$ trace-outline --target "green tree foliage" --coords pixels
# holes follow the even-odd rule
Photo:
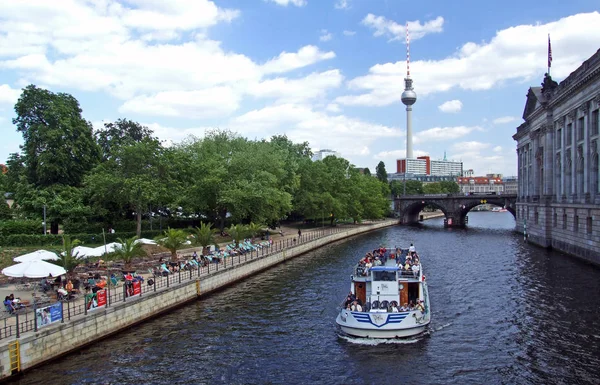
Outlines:
[[[405,190],[407,195],[419,195],[423,194],[423,184],[421,181],[409,180],[405,181],[401,180],[394,180],[390,182],[390,186],[391,192],[393,196],[400,196],[404,195]],[[405,189],[405,183],[406,185],[406,191]]]
[[[142,248],[142,244],[135,241],[139,238],[136,236],[124,239],[118,237],[117,242],[121,245],[111,254],[111,259],[119,261],[123,261],[124,265],[126,271],[130,271],[132,262],[134,258],[146,256],[145,252]]]
[[[387,183],[387,172],[385,168],[385,165],[383,161],[380,161],[377,166],[376,169],[376,173],[377,179],[378,179],[382,182]]]
[[[423,185],[423,190],[424,194],[439,194],[443,192],[439,183],[435,182],[436,183],[428,183]]]
[[[107,160],[96,167],[85,179],[85,184],[90,201],[94,204],[102,215],[115,210],[123,211],[128,210],[135,213],[137,224],[137,233],[140,237],[142,215],[148,211],[151,205],[157,205],[171,198],[170,194],[175,192],[169,186],[169,164],[164,156],[165,150],[156,139],[145,139],[141,142],[129,143],[111,150],[113,155]]]
[[[247,227],[243,225],[239,224],[231,226],[227,230],[227,231],[232,238],[234,242],[236,247],[238,247],[240,242],[241,241],[247,236],[249,232]]]
[[[104,129],[97,131],[95,135],[101,150],[103,160],[107,160],[112,156],[118,153],[121,147],[132,144],[154,139],[152,130],[136,122],[125,119],[120,119],[116,121],[108,123],[104,123]]]
[[[196,227],[194,232],[195,242],[197,245],[201,245],[203,248],[203,255],[208,255],[208,248],[210,245],[214,245],[218,247],[215,240],[214,236],[215,230],[212,228],[213,224],[211,223],[207,223],[201,222],[200,227]]]
[[[155,239],[158,245],[163,247],[167,249],[171,252],[171,257],[172,261],[177,261],[177,249],[184,245],[187,239],[187,235],[183,230],[175,229],[168,228],[163,235],[159,236]]]
[[[440,186],[443,193],[459,193],[460,191],[460,186],[454,181],[442,181],[441,183],[440,181]]]
[[[256,224],[258,223],[251,222],[251,223],[247,225],[247,230],[249,235],[251,236],[252,240],[253,241],[262,230],[263,226],[260,224]]]
[[[76,239],[72,240],[70,236],[64,234],[63,239],[63,248],[62,252],[58,254],[59,260],[49,261],[64,268],[67,272],[67,277],[72,277],[74,269],[81,263],[77,259],[78,253],[73,253],[73,249],[79,245],[80,241]]]
[[[79,186],[85,174],[95,166],[99,160],[99,149],[94,139],[92,125],[81,116],[82,111],[77,100],[69,94],[63,93],[56,94],[29,84],[24,90],[15,106],[16,117],[13,121],[24,140],[22,157],[26,170],[27,181],[35,187],[47,187],[56,184],[61,184],[71,186]]]
[[[370,170],[367,166],[367,168],[364,168],[363,173],[363,174],[367,176],[371,176],[372,175]]]
[[[1,195],[0,198],[0,220],[7,220],[12,218],[12,213],[10,208],[6,202],[5,201],[3,195]]]

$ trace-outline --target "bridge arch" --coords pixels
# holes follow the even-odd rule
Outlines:
[[[459,205],[458,211],[459,217],[459,223],[463,224],[466,223],[466,217],[471,210],[476,207],[482,204],[489,204],[497,207],[504,208],[513,215],[513,217],[516,221],[516,208],[512,206],[509,202],[499,197],[498,198],[484,199],[485,203],[483,203],[480,201],[469,201]]]
[[[427,206],[432,206],[442,211],[445,217],[448,217],[448,211],[444,205],[442,205],[435,201],[431,200],[424,200],[420,201],[416,201],[410,204],[403,209],[401,219],[402,223],[415,223],[419,221],[419,215],[422,210]]]

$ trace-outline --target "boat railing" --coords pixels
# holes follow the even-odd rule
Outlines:
[[[398,271],[398,275],[399,277],[408,278],[416,278],[418,277],[420,273],[420,269],[416,272],[404,270],[400,270]],[[365,268],[361,266],[357,266],[354,270],[354,277],[360,277],[369,278],[370,274],[364,275]]]

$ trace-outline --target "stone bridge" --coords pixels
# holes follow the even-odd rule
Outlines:
[[[468,221],[467,214],[470,210],[479,205],[484,204],[489,204],[504,208],[514,216],[516,215],[516,204],[517,198],[516,194],[503,194],[501,195],[480,193],[480,194],[467,195],[463,194],[428,194],[420,195],[400,196],[394,197],[394,210],[401,223],[408,224],[419,222],[419,214],[426,205],[432,206],[441,210],[445,216],[444,224],[448,227],[464,227]]]

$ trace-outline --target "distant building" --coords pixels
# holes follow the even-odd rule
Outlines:
[[[504,193],[507,194],[517,194],[518,192],[518,178],[515,176],[511,176],[507,177],[503,178],[504,189]]]
[[[389,173],[388,176],[388,181],[396,180],[399,181],[419,181],[424,184],[440,182],[445,181],[452,181],[456,182],[456,176],[445,175],[428,175],[407,173],[405,176],[403,173]]]
[[[516,216],[517,229],[526,234],[530,242],[546,247],[553,247],[600,265],[600,127],[599,122],[600,100],[600,50],[599,50],[559,84],[546,74],[541,87],[529,87],[523,114],[524,122],[518,127],[513,138],[517,143],[518,192]]]
[[[438,176],[462,176],[463,170],[463,163],[454,161],[442,160],[431,160],[429,156],[422,156],[415,159],[397,159],[397,173],[401,174],[405,173],[412,174]]]
[[[336,151],[328,149],[323,149],[318,151],[317,151],[313,154],[312,159],[312,161],[317,161],[325,159],[328,156],[332,156],[341,157],[340,153]]]
[[[504,193],[504,184],[501,175],[497,174],[489,174],[484,176],[457,177],[457,182],[460,188],[461,193],[488,193],[493,192],[499,194]]]

